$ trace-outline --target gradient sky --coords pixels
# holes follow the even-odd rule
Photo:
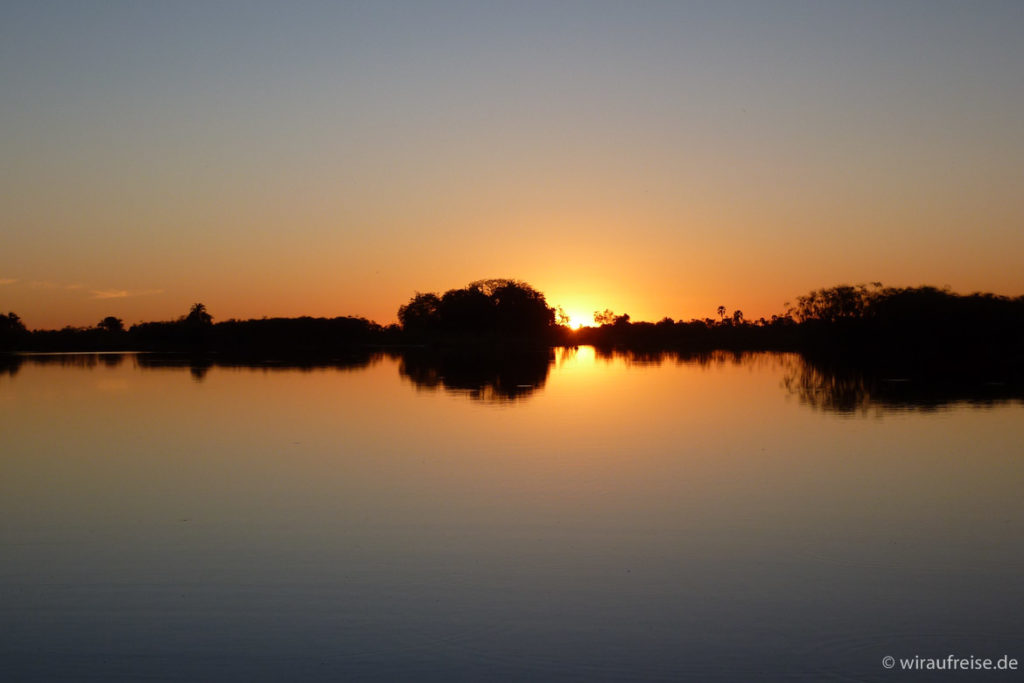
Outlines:
[[[604,307],[642,319],[712,317],[718,305],[765,317],[814,287],[872,281],[1024,295],[1024,2],[365,2],[31,2],[0,2],[0,310],[17,312],[30,328],[93,324],[107,314],[132,322],[176,317],[201,300],[216,318],[357,314],[387,323],[415,291],[443,291],[488,276],[527,280],[578,319]]]

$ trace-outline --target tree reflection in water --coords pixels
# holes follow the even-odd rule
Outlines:
[[[351,350],[341,357],[319,356],[297,356],[277,358],[262,358],[247,356],[204,354],[144,353],[136,355],[136,361],[139,367],[145,369],[188,369],[195,381],[202,381],[212,367],[257,369],[264,371],[287,370],[308,372],[319,369],[331,369],[347,371],[363,369],[393,354],[377,350]]]
[[[940,362],[903,359],[864,359],[854,361],[831,358],[809,358],[794,354],[788,357],[783,383],[785,389],[799,398],[800,402],[814,409],[845,414],[907,410],[936,411],[958,404],[986,406],[1015,401],[1024,401],[1024,383],[1013,368],[980,364],[974,359],[944,359]]]
[[[770,363],[782,367],[782,387],[804,405],[817,410],[846,414],[907,410],[934,411],[956,404],[984,406],[1024,400],[1024,378],[1016,360],[993,357],[870,357],[857,359],[769,352],[708,351],[695,352],[633,350],[595,347],[594,358],[597,363],[621,363],[629,367],[650,367],[664,364],[708,366]],[[128,353],[0,354],[0,375],[14,377],[24,365],[55,365],[88,369],[119,366],[129,357],[134,365],[145,370],[188,370],[196,381],[202,381],[212,367],[252,368],[264,371],[333,369],[354,372],[390,358],[398,361],[399,374],[421,391],[444,391],[481,402],[504,403],[525,400],[544,388],[551,368],[575,356],[575,347],[537,348],[463,347],[350,350],[340,357],[307,356],[277,359],[261,359],[214,354]]]
[[[553,348],[526,349],[469,348],[458,348],[405,350],[400,357],[399,372],[402,377],[408,379],[420,390],[435,391],[439,389],[466,396],[472,400],[501,403],[525,399],[544,386],[555,355]]]

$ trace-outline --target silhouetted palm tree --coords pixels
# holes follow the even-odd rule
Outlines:
[[[188,314],[184,319],[184,323],[197,326],[208,326],[212,324],[212,316],[208,313],[204,304],[200,303],[194,303],[191,308]]]

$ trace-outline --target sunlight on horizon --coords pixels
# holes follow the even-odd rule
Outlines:
[[[593,314],[587,314],[576,311],[565,311],[569,318],[569,322],[568,326],[574,330],[577,330],[585,326],[592,325],[593,323]]]
[[[553,306],[557,312],[562,313],[568,318],[568,322],[563,325],[571,330],[576,330],[594,325],[594,313],[585,311],[581,306],[575,306],[569,308],[555,303],[553,305],[549,299],[548,305]]]

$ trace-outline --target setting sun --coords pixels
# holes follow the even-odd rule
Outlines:
[[[579,329],[582,327],[593,324],[593,314],[580,311],[581,310],[565,310],[565,314],[569,317],[568,327],[575,329]]]

